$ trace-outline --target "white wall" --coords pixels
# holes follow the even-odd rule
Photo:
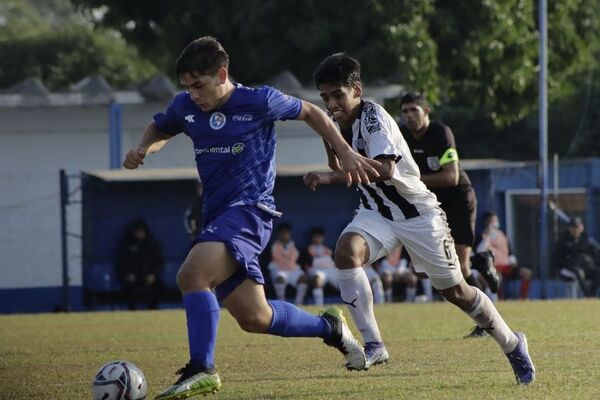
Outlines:
[[[64,168],[68,174],[77,174],[84,170],[107,169],[109,165],[108,122],[107,106],[75,106],[47,107],[8,107],[0,108],[0,260],[0,289],[51,286],[62,285],[62,271],[60,225],[59,170]],[[319,137],[302,122],[291,121],[278,124],[278,140],[277,159],[278,165],[325,163],[326,159]],[[143,168],[176,167],[194,167],[191,142],[185,135],[179,135],[167,144],[163,151],[149,157]],[[123,153],[134,144],[153,114],[164,109],[164,104],[139,104],[123,106]],[[68,240],[71,285],[81,285],[80,243],[78,239],[72,238]],[[69,206],[68,225],[70,232],[81,233],[80,206]]]

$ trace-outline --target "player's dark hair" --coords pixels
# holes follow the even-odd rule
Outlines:
[[[400,100],[400,106],[404,105],[402,104],[414,103],[423,108],[428,108],[429,104],[424,94],[420,93],[418,93],[408,92],[403,95]]]
[[[318,66],[313,75],[314,82],[317,88],[322,84],[331,84],[349,87],[355,83],[361,81],[360,72],[360,63],[355,59],[344,53],[336,53],[325,58]]]
[[[203,75],[215,75],[221,67],[228,68],[229,64],[229,56],[221,44],[213,36],[205,36],[194,40],[187,45],[180,54],[176,61],[175,70],[179,77],[186,73],[197,73]]]

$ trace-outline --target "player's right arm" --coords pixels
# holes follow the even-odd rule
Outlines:
[[[310,189],[314,191],[318,185],[338,183],[342,183],[347,182],[346,174],[342,169],[331,172],[308,172],[303,178],[305,185]],[[379,182],[388,180],[392,178],[395,166],[395,160],[388,157],[377,157],[374,159],[380,162],[379,166],[372,166],[376,171],[376,175],[370,171],[366,171],[368,176],[369,182]]]
[[[160,131],[154,122],[151,122],[145,130],[136,146],[131,149],[126,153],[124,163],[123,161],[123,166],[128,169],[135,169],[144,164],[142,163],[146,155],[159,151],[172,136],[164,133]]]

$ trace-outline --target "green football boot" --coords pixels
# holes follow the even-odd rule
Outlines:
[[[176,383],[155,397],[155,400],[175,400],[186,399],[198,395],[206,395],[210,393],[216,393],[221,387],[221,380],[215,369],[210,370],[194,368],[189,362],[184,368],[180,369],[176,374],[182,374]]]
[[[330,307],[320,312],[320,315],[328,321],[332,328],[332,336],[323,340],[328,345],[337,348],[344,356],[346,360],[345,366],[349,370],[360,370],[365,369],[366,361],[364,350],[361,344],[353,335],[347,325],[346,320],[341,310],[335,307]]]

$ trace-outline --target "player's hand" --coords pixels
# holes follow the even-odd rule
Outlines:
[[[347,186],[351,186],[353,182],[359,184],[361,183],[366,184],[370,183],[369,174],[373,177],[379,177],[380,175],[376,168],[381,167],[382,164],[378,161],[361,155],[351,150],[339,155],[340,162],[345,175]]]
[[[316,172],[308,172],[308,173],[304,175],[303,180],[305,185],[311,190],[315,191],[318,185],[327,183],[327,179],[325,174]]]
[[[122,165],[128,169],[135,169],[142,165],[143,165],[143,161],[146,155],[147,149],[140,147],[135,147],[127,152],[125,159]]]

